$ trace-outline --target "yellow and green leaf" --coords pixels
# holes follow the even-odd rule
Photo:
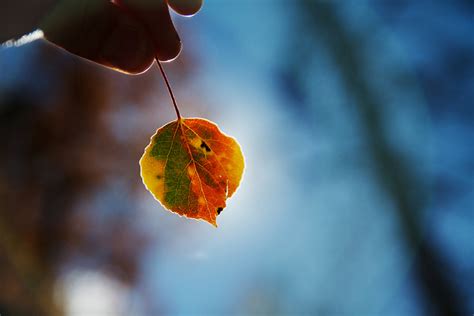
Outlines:
[[[225,207],[227,198],[231,197],[238,187],[243,174],[244,166],[244,158],[239,145],[235,139],[222,133],[216,125],[208,120],[196,118],[180,119],[169,123],[157,130],[140,161],[141,176],[146,187],[159,202],[167,209],[180,215],[191,218],[204,220],[217,227],[216,218]]]

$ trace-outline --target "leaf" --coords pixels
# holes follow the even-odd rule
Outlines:
[[[240,183],[244,168],[244,158],[239,145],[235,139],[222,133],[216,124],[204,119],[196,118],[181,118],[158,129],[151,139],[140,161],[141,175],[144,185],[165,208],[180,215],[185,217],[204,220],[217,227],[216,218],[225,207],[227,198],[233,195]]]

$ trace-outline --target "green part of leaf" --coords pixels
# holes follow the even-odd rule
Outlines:
[[[190,192],[190,180],[187,171],[191,160],[186,149],[180,139],[183,135],[179,130],[179,124],[171,123],[164,127],[161,133],[157,134],[154,140],[154,146],[149,154],[156,159],[164,162],[165,166],[164,170],[165,176],[164,204],[168,207],[185,207],[189,204],[189,199],[194,199],[192,192]]]

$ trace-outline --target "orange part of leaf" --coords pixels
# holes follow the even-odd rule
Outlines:
[[[226,200],[234,194],[240,183],[244,168],[244,158],[239,145],[235,139],[222,133],[216,124],[204,119],[196,118],[181,118],[158,129],[140,160],[141,176],[146,187],[152,194],[165,208],[182,216],[204,220],[217,227],[216,218],[226,206]]]

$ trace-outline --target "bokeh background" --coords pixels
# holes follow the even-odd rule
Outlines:
[[[192,18],[174,17],[185,47],[178,60],[165,65],[183,114],[209,118],[239,140],[247,160],[242,185],[218,219],[218,230],[203,222],[184,219],[163,210],[141,184],[138,161],[153,132],[175,116],[157,67],[140,76],[127,76],[74,57],[40,40],[27,45],[0,49],[0,315],[30,315],[471,315],[474,311],[474,7],[472,1],[332,1],[208,0],[199,14]]]

